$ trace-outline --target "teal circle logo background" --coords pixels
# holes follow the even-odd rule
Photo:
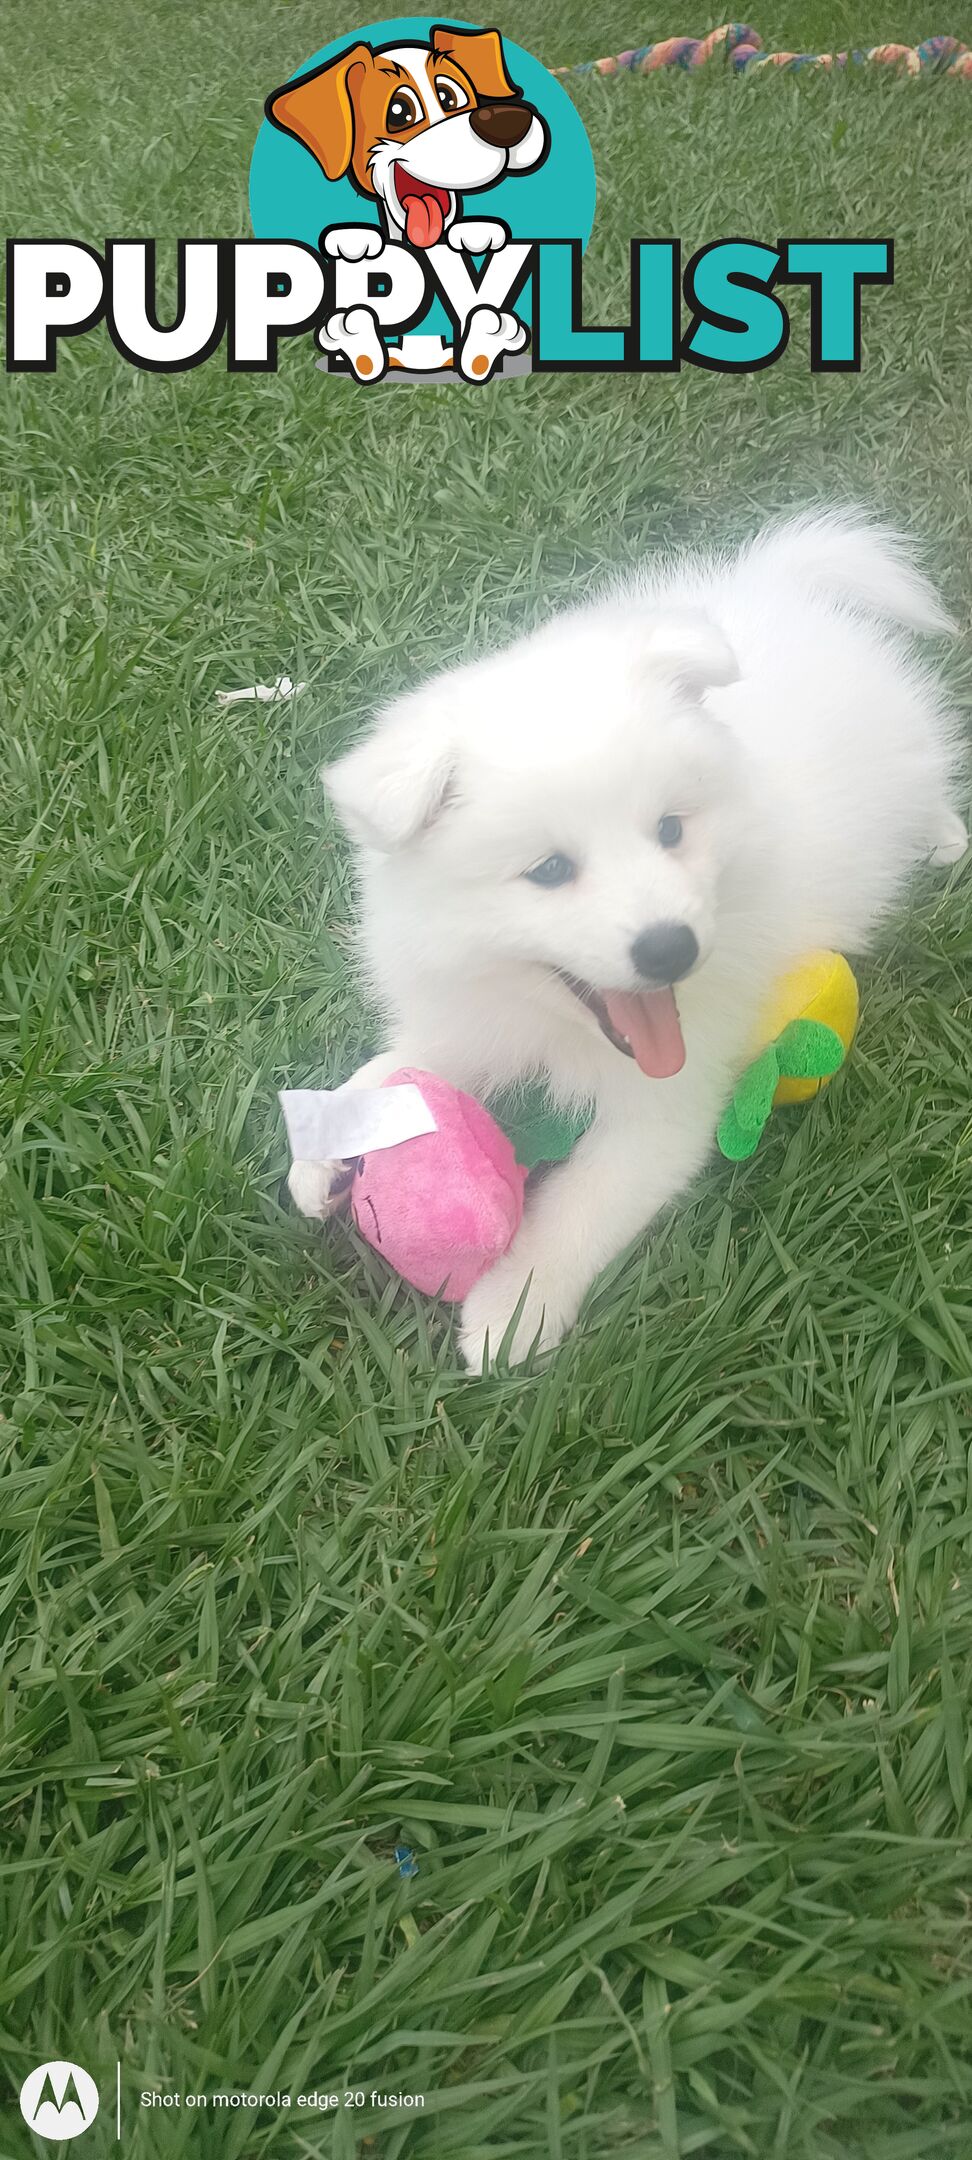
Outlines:
[[[537,171],[506,176],[490,188],[467,193],[462,210],[467,217],[502,219],[515,239],[578,238],[586,248],[595,215],[596,183],[592,153],[581,119],[567,92],[534,57],[504,35],[503,44],[511,76],[546,121],[550,138],[547,156]],[[381,226],[377,200],[360,194],[347,176],[329,182],[307,148],[264,119],[253,150],[249,186],[251,223],[257,239],[292,238],[317,249],[322,229],[339,224]],[[330,42],[293,70],[290,80],[305,74],[362,41],[375,47],[429,42],[432,28],[446,19],[457,29],[480,27],[439,15],[407,17],[369,24]]]

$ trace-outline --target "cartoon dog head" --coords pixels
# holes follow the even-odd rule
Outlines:
[[[509,77],[500,34],[494,29],[471,31],[437,25],[426,43],[375,49],[362,42],[271,94],[265,108],[272,123],[307,146],[330,181],[348,174],[361,194],[379,199],[392,233],[418,249],[435,245],[456,215],[460,193],[488,188],[506,174],[535,170],[547,153],[546,125]]]

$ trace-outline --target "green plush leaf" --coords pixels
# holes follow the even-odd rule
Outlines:
[[[717,1129],[717,1140],[720,1151],[730,1161],[745,1161],[755,1153],[765,1124],[755,1127],[741,1125],[733,1101],[725,1111]]]
[[[779,1077],[779,1066],[775,1045],[771,1045],[743,1073],[717,1131],[717,1141],[722,1152],[729,1160],[745,1160],[755,1151],[770,1113]]]
[[[839,1035],[826,1024],[800,1017],[787,1025],[776,1040],[743,1074],[717,1131],[718,1146],[727,1159],[737,1161],[748,1159],[754,1152],[767,1122],[779,1079],[823,1079],[831,1076],[844,1063],[845,1051]]]
[[[841,1039],[829,1025],[806,1018],[797,1018],[783,1029],[775,1044],[781,1077],[796,1079],[823,1079],[832,1076],[844,1062],[845,1052]]]
[[[543,1082],[533,1082],[509,1088],[490,1098],[486,1107],[512,1143],[518,1164],[529,1170],[541,1163],[554,1163],[565,1159],[593,1122],[593,1105],[587,1105],[579,1112],[569,1114],[556,1109]]]
[[[776,1045],[771,1045],[743,1073],[733,1093],[732,1106],[740,1126],[759,1135],[769,1115],[780,1074]]]

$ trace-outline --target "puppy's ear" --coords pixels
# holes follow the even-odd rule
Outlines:
[[[471,32],[440,24],[433,27],[429,36],[433,57],[450,57],[463,72],[473,87],[480,102],[484,103],[518,97],[519,89],[508,76],[501,36],[495,29]]]
[[[444,806],[455,767],[455,750],[434,707],[422,695],[406,698],[380,716],[373,731],[334,764],[324,768],[320,776],[352,840],[389,854],[432,826]]]
[[[367,69],[375,67],[372,48],[361,42],[323,66],[273,92],[266,101],[265,110],[268,118],[281,130],[293,136],[309,149],[329,180],[338,180],[348,169],[352,156],[354,133],[354,100]]]
[[[702,609],[686,608],[658,615],[649,625],[644,650],[652,669],[663,675],[692,699],[698,698],[708,688],[726,685],[738,679],[740,670],[734,652],[720,628]]]

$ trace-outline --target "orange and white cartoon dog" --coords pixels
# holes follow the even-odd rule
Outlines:
[[[360,194],[378,202],[386,232],[367,226],[329,228],[324,240],[326,251],[341,262],[358,263],[381,254],[388,239],[423,253],[444,244],[471,257],[501,250],[509,240],[508,228],[498,220],[466,219],[461,213],[463,195],[489,188],[506,175],[534,171],[547,156],[547,125],[509,77],[500,33],[494,29],[471,31],[436,25],[427,42],[374,49],[363,41],[272,93],[265,106],[270,121],[308,148],[329,181],[348,176]],[[317,339],[324,349],[342,353],[362,378],[383,373],[389,356],[400,365],[439,368],[452,365],[453,353],[436,338],[404,336],[399,355],[386,356],[373,309],[363,305],[331,315]],[[504,352],[520,350],[526,344],[526,328],[504,309],[473,305],[461,326],[460,373],[482,380]]]

